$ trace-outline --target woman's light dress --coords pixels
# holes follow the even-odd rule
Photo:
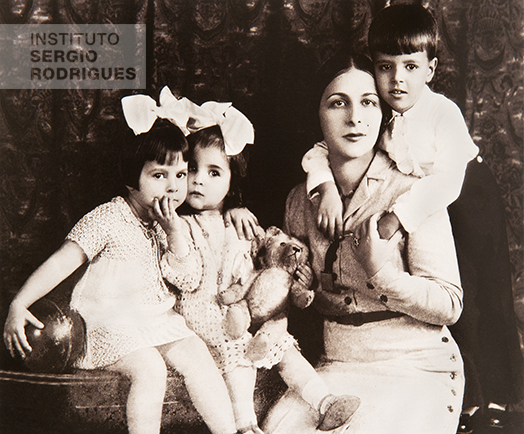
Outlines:
[[[319,311],[332,316],[387,310],[402,312],[405,316],[356,326],[348,325],[326,318],[324,322],[324,356],[317,369],[333,393],[357,395],[362,403],[347,427],[336,431],[354,434],[455,434],[460,416],[464,385],[463,364],[459,350],[447,327],[458,319],[462,306],[462,294],[452,234],[447,213],[442,211],[429,218],[405,240],[395,252],[394,258],[370,279],[354,256],[353,237],[348,236],[341,243],[332,269],[338,274],[334,284],[341,290],[340,294],[322,292],[317,294],[315,302]],[[398,196],[408,189],[416,179],[399,173],[384,153],[378,152],[350,202],[346,204],[345,231],[351,232],[374,213],[388,210]],[[316,205],[307,197],[305,185],[301,184],[289,194],[286,211],[285,228],[289,234],[308,241],[312,254],[312,266],[319,280],[329,242],[316,229]],[[271,411],[263,428],[266,434],[314,433],[317,416],[300,397],[289,391]]]

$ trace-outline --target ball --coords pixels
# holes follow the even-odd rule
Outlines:
[[[30,324],[26,326],[26,337],[33,350],[25,356],[24,363],[31,372],[47,373],[62,373],[71,368],[76,360],[83,352],[85,340],[85,325],[83,319],[77,312],[71,311],[64,312],[57,304],[47,299],[40,299],[30,307],[31,313],[44,324],[44,328],[40,329]]]

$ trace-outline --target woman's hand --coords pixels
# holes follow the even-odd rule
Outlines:
[[[239,239],[244,239],[251,240],[258,236],[263,235],[263,230],[259,224],[258,220],[254,214],[247,208],[243,207],[244,208],[234,208],[227,211],[224,215],[224,221],[227,226],[233,224],[236,230]]]
[[[28,323],[40,329],[44,328],[44,324],[39,321],[26,307],[21,304],[13,301],[10,306],[8,315],[5,323],[3,336],[4,342],[12,357],[16,356],[15,349],[23,359],[24,357],[33,350],[27,341],[27,337],[25,333],[25,327]]]
[[[394,252],[398,249],[398,245],[403,236],[402,232],[398,229],[389,240],[385,240],[380,237],[377,224],[380,214],[376,214],[372,216],[360,226],[353,237],[354,241],[352,244],[354,255],[366,272],[369,278],[373,276],[392,258]]]

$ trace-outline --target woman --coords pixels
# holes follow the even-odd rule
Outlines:
[[[363,57],[339,54],[322,66],[317,81],[321,86],[319,110],[320,125],[329,154],[329,160],[338,189],[344,202],[344,238],[331,243],[319,232],[316,223],[316,198],[308,199],[304,184],[295,187],[287,198],[285,228],[288,233],[307,242],[311,250],[311,260],[318,282],[315,307],[324,317],[324,354],[316,369],[335,393],[350,393],[361,398],[361,406],[347,426],[336,432],[361,433],[420,433],[451,434],[456,432],[461,408],[464,384],[463,365],[459,350],[447,327],[457,321],[462,309],[462,293],[452,234],[447,213],[442,211],[429,218],[407,238],[399,231],[389,240],[379,239],[376,220],[418,179],[399,172],[392,161],[375,147],[382,122],[381,102],[376,90],[371,61]],[[318,420],[299,397],[288,391],[268,415],[264,428],[265,434],[314,432]]]

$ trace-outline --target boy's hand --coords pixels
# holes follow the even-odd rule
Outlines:
[[[25,325],[30,324],[40,329],[44,328],[44,324],[39,321],[28,309],[15,302],[10,305],[8,316],[5,323],[3,336],[4,342],[12,357],[15,357],[15,348],[22,358],[32,351],[32,349],[27,340],[27,337],[25,333]]]
[[[233,224],[236,230],[239,239],[244,239],[251,240],[258,236],[263,236],[263,230],[259,224],[258,220],[254,214],[247,208],[243,207],[244,208],[234,208],[227,211],[224,215],[224,221],[227,226]]]
[[[343,235],[343,204],[336,186],[334,182],[330,181],[319,185],[317,188],[320,195],[320,201],[318,209],[317,224],[319,230],[323,233],[325,237],[332,240]]]
[[[397,231],[389,240],[381,239],[379,235],[377,222],[379,215],[375,214],[362,224],[356,232],[354,236],[355,242],[352,243],[353,251],[356,258],[366,272],[368,277],[374,276],[392,257],[394,251],[398,249],[398,245],[403,236],[402,231]]]
[[[387,240],[391,238],[395,232],[401,228],[401,224],[397,216],[393,212],[389,212],[382,216],[378,221],[378,232],[381,238]]]

